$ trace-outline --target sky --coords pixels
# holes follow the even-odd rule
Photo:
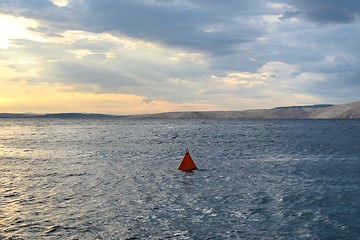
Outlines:
[[[23,113],[47,113],[78,112],[116,114],[132,114],[183,111],[238,110],[269,108],[281,106],[318,104],[322,103],[341,104],[360,100],[360,1],[356,0],[141,0],[0,0],[0,112]]]

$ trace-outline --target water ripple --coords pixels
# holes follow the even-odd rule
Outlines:
[[[360,121],[299,120],[280,121],[271,120],[263,121],[185,121],[85,120],[0,120],[0,150],[2,154],[0,162],[0,239],[319,239],[355,239],[359,236],[360,174],[360,147],[358,139],[360,132]],[[201,170],[186,174],[177,171],[176,167],[187,146],[191,149],[191,154]]]

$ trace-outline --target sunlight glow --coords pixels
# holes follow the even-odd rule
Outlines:
[[[62,7],[67,6],[67,5],[69,1],[70,0],[51,0],[54,4],[60,7]]]
[[[154,99],[148,102],[146,97],[134,94],[108,93],[80,92],[81,86],[41,83],[36,84],[32,83],[28,83],[25,79],[13,80],[0,80],[0,96],[0,112],[22,113],[26,112],[39,113],[83,112],[103,113],[112,114],[131,114],[148,113],[172,111],[179,111],[187,109],[202,110],[208,110],[213,106],[201,103],[175,103],[169,102],[163,99]],[[94,90],[98,87],[94,86],[83,86]]]
[[[21,17],[16,17],[9,15],[4,14],[0,14],[0,21],[2,25],[0,29],[0,47],[5,49],[13,46],[12,41],[14,39],[25,39],[37,41],[45,41],[45,39],[39,35],[36,34],[29,29],[38,27],[39,24],[34,20]]]

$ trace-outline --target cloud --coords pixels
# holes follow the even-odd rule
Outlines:
[[[17,72],[26,71],[31,68],[31,73],[26,78],[28,82],[71,85],[76,86],[77,90],[91,91],[99,93],[115,93],[138,94],[153,99],[166,99],[177,102],[183,101],[190,96],[189,100],[194,99],[193,94],[198,90],[187,87],[187,94],[179,92],[172,79],[177,78],[192,79],[208,74],[207,63],[202,54],[181,51],[169,48],[165,48],[153,43],[141,41],[134,39],[106,34],[77,31],[64,32],[62,37],[47,38],[48,42],[43,43],[29,40],[14,40],[13,44],[22,50],[17,51],[5,62],[7,67]],[[22,59],[27,64],[20,64],[16,59]],[[4,50],[4,55],[10,50]]]
[[[0,67],[4,78],[8,81],[25,81],[26,86],[65,86],[67,91],[88,96],[102,95],[137,96],[136,102],[140,109],[155,103],[178,109],[203,107],[207,109],[244,109],[258,106],[267,107],[290,104],[307,104],[328,101],[332,103],[357,100],[360,89],[359,82],[360,53],[358,47],[360,33],[359,8],[357,1],[262,0],[258,1],[230,0],[225,3],[213,0],[73,0],[69,1],[31,0],[7,0],[0,3],[0,11],[7,20],[6,34],[0,34]]]
[[[54,4],[58,6],[63,7],[67,5],[69,1],[70,0],[51,0],[53,3]]]
[[[356,0],[345,0],[341,1],[333,0],[296,0],[292,1],[288,0],[279,0],[276,2],[280,2],[286,4],[286,6],[292,6],[292,9],[285,12],[282,17],[283,20],[294,18],[299,18],[319,23],[341,23],[339,24],[349,23],[357,21],[360,15],[360,2]]]
[[[220,102],[222,98],[227,97],[233,99],[235,95],[240,99],[257,99],[261,102],[264,99],[268,99],[269,103],[263,102],[263,106],[270,106],[275,102],[281,102],[288,98],[288,100],[298,104],[312,104],[313,101],[321,102],[321,99],[325,99],[331,102],[336,102],[349,96],[355,96],[351,99],[356,101],[355,92],[359,90],[360,85],[357,77],[345,74],[333,73],[322,73],[301,71],[300,66],[288,64],[281,62],[270,62],[260,67],[255,73],[247,72],[235,72],[229,73],[223,76],[212,76],[214,86],[205,93],[210,94]]]
[[[262,11],[261,2],[257,3],[246,1],[229,1],[225,4],[220,4],[215,1],[188,1],[184,0],[162,1],[136,0],[132,1],[126,0],[106,0],[102,1],[92,0],[85,1],[79,0],[72,0],[64,7],[59,7],[46,0],[28,1],[16,0],[9,3],[3,3],[3,9],[11,9],[27,17],[37,19],[44,22],[53,27],[64,30],[71,29],[80,29],[86,31],[99,33],[106,32],[115,32],[135,38],[175,47],[183,48],[193,51],[201,51],[216,54],[230,54],[240,45],[252,41],[262,34],[262,30],[256,28],[256,24],[252,24],[249,17]]]

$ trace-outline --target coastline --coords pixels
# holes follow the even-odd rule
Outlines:
[[[58,118],[69,119],[82,118],[103,119],[110,118],[114,119],[118,118],[127,119],[360,119],[360,101],[351,103],[336,105],[331,105],[327,104],[321,105],[299,106],[280,107],[269,109],[260,109],[237,111],[195,111],[173,112],[166,112],[149,114],[129,115],[115,115],[91,113],[66,113],[44,114],[0,113],[0,118]]]

